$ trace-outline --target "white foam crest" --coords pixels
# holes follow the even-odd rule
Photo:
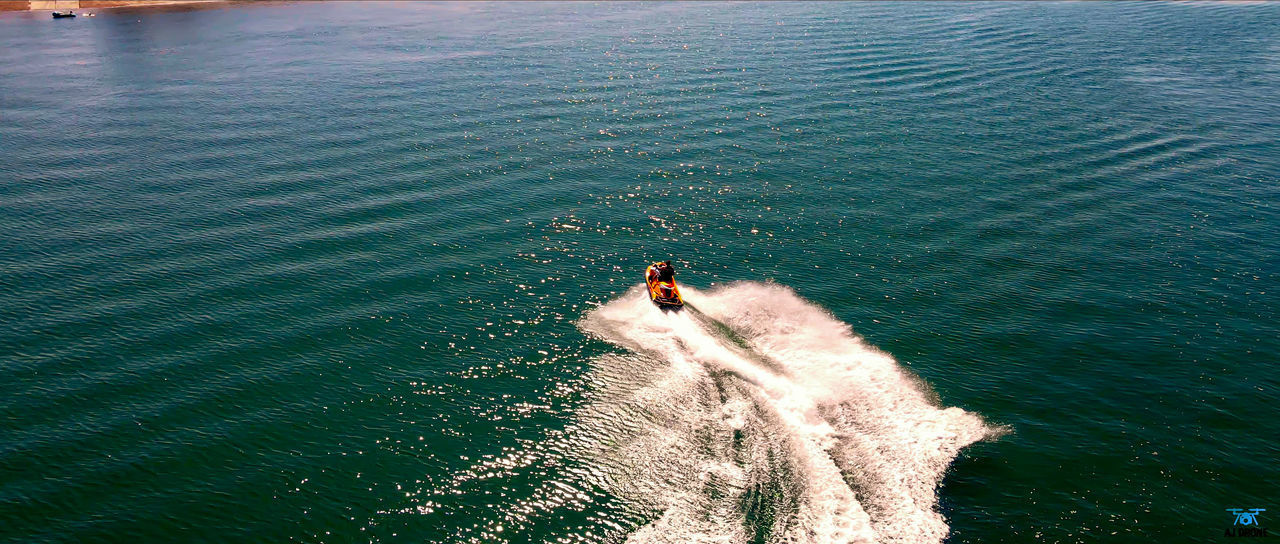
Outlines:
[[[583,321],[584,328],[609,340],[637,351],[654,353],[671,362],[673,372],[691,373],[701,369],[728,371],[758,388],[759,402],[771,408],[773,412],[791,431],[790,436],[803,438],[791,444],[793,461],[798,464],[808,480],[793,526],[796,532],[781,541],[791,542],[871,542],[867,517],[823,448],[830,443],[834,430],[820,415],[815,404],[789,380],[777,376],[761,365],[751,363],[747,356],[706,331],[689,312],[663,312],[655,308],[642,294],[634,290],[627,296],[605,305]],[[673,534],[668,527],[652,534],[665,535]],[[652,531],[642,531],[632,537],[647,535]],[[669,525],[666,514],[659,522]],[[729,417],[729,426],[738,422]]]
[[[620,494],[663,512],[655,521],[630,536],[634,542],[693,542],[744,541],[742,500],[707,501],[697,482],[715,477],[725,491],[742,496],[754,482],[769,481],[778,465],[794,475],[788,500],[770,507],[779,511],[768,532],[771,542],[940,542],[947,534],[946,522],[934,510],[936,485],[960,448],[983,437],[987,430],[978,417],[958,409],[939,409],[930,403],[921,384],[899,368],[891,357],[867,346],[847,326],[783,287],[753,283],[739,283],[704,293],[684,286],[686,300],[733,332],[723,331],[696,311],[664,312],[651,305],[642,289],[635,289],[583,317],[581,328],[662,364],[650,369],[649,384],[624,389],[626,398],[602,403],[593,411],[617,417],[616,408],[603,407],[620,400],[634,410],[665,414],[665,432],[649,431],[631,435],[628,446],[606,454],[622,473],[632,472]],[[748,446],[723,443],[699,454],[672,460],[670,450],[742,434],[745,428],[753,438]],[[716,382],[719,393],[704,390],[702,406],[687,400],[721,374],[736,377],[731,387]],[[636,364],[636,358],[601,358],[604,374],[628,374],[620,365]],[[672,470],[701,475],[679,481],[661,473]],[[646,477],[674,485],[640,483]],[[747,347],[735,345],[735,333]]]
[[[596,483],[631,502],[638,509],[657,513],[656,519],[628,536],[629,543],[683,543],[744,542],[749,540],[733,504],[714,500],[705,491],[715,488],[727,495],[739,494],[745,484],[745,470],[731,461],[731,432],[722,432],[745,417],[728,404],[717,406],[708,400],[718,397],[704,370],[685,361],[672,361],[633,356],[606,355],[596,361],[608,371],[596,373],[594,398],[567,434],[574,437],[572,452],[588,457],[589,463],[602,467],[603,478]]]
[[[810,394],[838,435],[836,443],[827,450],[859,494],[881,542],[938,542],[945,538],[948,528],[936,509],[936,488],[959,449],[994,433],[977,415],[957,408],[939,408],[932,403],[926,385],[903,369],[890,356],[871,347],[853,333],[849,326],[780,285],[740,282],[705,294],[692,292],[701,311],[738,331],[754,351],[777,363],[795,384]]]

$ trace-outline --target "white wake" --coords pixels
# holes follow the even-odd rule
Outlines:
[[[629,350],[627,354],[600,357],[591,375],[596,391],[572,432],[582,452],[601,470],[592,480],[650,515],[651,520],[629,536],[630,542],[768,542],[791,543],[887,542],[938,543],[949,530],[937,507],[936,487],[962,447],[996,433],[976,415],[957,408],[941,408],[931,401],[927,386],[900,367],[893,358],[868,345],[827,312],[779,285],[742,282],[704,292],[682,286],[689,309],[665,313],[652,305],[639,287],[587,314],[578,325],[589,333]]]

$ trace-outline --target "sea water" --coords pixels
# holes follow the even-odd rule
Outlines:
[[[0,13],[0,542],[1140,542],[1217,541],[1236,525],[1230,509],[1277,509],[1275,487],[1280,221],[1275,207],[1280,166],[1280,3],[680,3],[452,4],[353,2],[100,10],[97,17],[51,21],[45,12]],[[646,264],[671,258],[689,307],[664,314],[639,289]]]

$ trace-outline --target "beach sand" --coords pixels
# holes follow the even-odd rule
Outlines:
[[[184,4],[219,3],[224,0],[55,0],[0,0],[0,11],[70,10],[83,9],[98,9],[122,7],[137,7],[166,6]]]

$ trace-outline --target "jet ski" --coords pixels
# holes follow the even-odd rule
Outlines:
[[[653,303],[664,310],[677,310],[683,307],[684,302],[674,281],[674,270],[667,279],[662,277],[661,269],[664,263],[652,263],[646,270],[645,276],[650,298]]]
[[[64,12],[54,11],[51,16],[56,19],[57,18],[72,18],[77,17],[75,13],[71,11]]]

